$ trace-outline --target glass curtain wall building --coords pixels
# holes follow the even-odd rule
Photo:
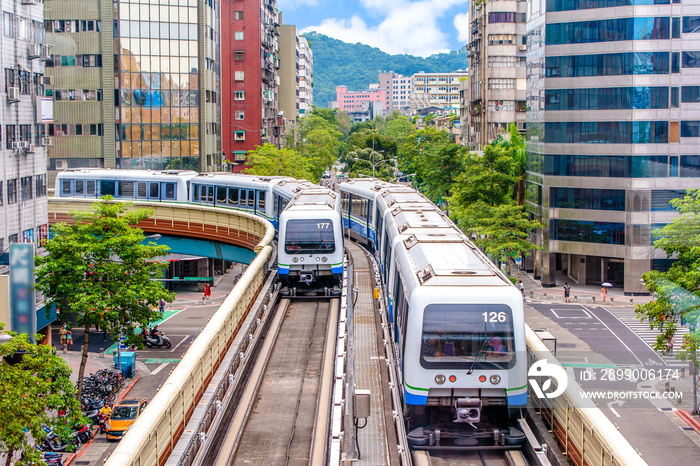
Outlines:
[[[648,270],[669,266],[664,253],[653,248],[652,230],[670,222],[676,214],[669,206],[669,200],[683,196],[686,189],[700,187],[700,132],[700,0],[677,0],[535,0],[528,3],[527,114],[527,207],[545,226],[532,240],[542,247],[530,265],[545,286],[555,286],[558,273],[583,284],[613,283],[627,294],[646,293],[639,279]]]
[[[47,41],[53,45],[48,71],[55,78],[48,92],[55,102],[55,124],[48,126],[49,136],[54,137],[54,145],[49,149],[50,169],[55,170],[76,167],[179,169],[203,170],[221,167],[220,130],[219,26],[220,6],[218,1],[176,0],[57,0],[46,4]]]

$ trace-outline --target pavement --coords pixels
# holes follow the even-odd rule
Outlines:
[[[162,322],[158,323],[159,328],[172,340],[172,348],[147,348],[136,351],[136,377],[129,379],[117,398],[146,398],[150,400],[164,382],[184,354],[232,289],[237,278],[243,271],[244,264],[236,264],[223,275],[215,277],[210,297],[203,302],[203,291],[198,291],[195,285],[190,285],[189,289],[176,292],[176,299],[167,305]],[[114,353],[116,345],[109,336],[93,330],[90,334],[85,372],[85,377],[103,368],[115,368]],[[101,465],[116,447],[117,443],[106,440],[105,434],[98,434],[90,443],[83,445],[76,453],[63,455],[64,464],[83,465]],[[84,339],[84,330],[73,325],[72,329],[74,344],[71,350],[61,350],[58,335],[60,323],[56,322],[52,331],[52,340],[58,349],[58,353],[72,368],[71,381],[77,382]]]
[[[649,465],[676,464],[700,464],[700,418],[693,414],[693,380],[688,363],[674,358],[682,339],[677,335],[674,350],[671,354],[654,351],[653,346],[659,331],[650,329],[647,322],[641,322],[636,318],[635,306],[651,301],[651,296],[625,296],[622,289],[608,288],[607,299],[602,303],[599,286],[580,285],[560,273],[556,278],[556,287],[545,288],[530,274],[520,270],[525,292],[525,320],[533,329],[546,332],[556,339],[556,357],[565,368],[570,379],[574,378],[587,393],[598,392],[606,396],[593,400]],[[571,286],[571,303],[565,303],[563,288],[565,281]],[[552,340],[542,340],[552,350],[554,345]],[[640,397],[640,393],[654,393],[652,397]],[[518,271],[514,268],[511,274],[516,279]],[[680,328],[679,333],[686,333],[687,329]]]

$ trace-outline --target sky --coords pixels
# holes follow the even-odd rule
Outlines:
[[[434,54],[457,50],[464,46],[468,39],[468,16],[469,0],[278,0],[278,8],[282,15],[282,24],[296,25],[298,34],[314,31],[348,43],[359,42],[379,49],[390,54],[407,54],[425,57]]]

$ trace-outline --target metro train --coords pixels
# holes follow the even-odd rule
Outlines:
[[[527,362],[522,294],[512,283],[439,208],[411,187],[392,184],[373,178],[349,179],[340,185],[343,224],[350,236],[364,244],[374,254],[385,289],[385,304],[392,340],[397,356],[397,378],[402,388],[403,410],[409,441],[416,448],[446,447],[473,448],[488,446],[506,448],[524,443],[524,435],[515,426],[527,402]]]
[[[312,294],[340,295],[344,249],[337,194],[329,189],[315,185],[309,181],[280,176],[266,177],[239,174],[207,173],[173,170],[120,170],[84,168],[64,170],[57,175],[55,192],[58,197],[84,197],[97,198],[110,194],[115,200],[140,200],[198,204],[250,212],[269,220],[278,232],[279,249],[278,253],[279,273],[288,295],[307,295]],[[317,229],[306,229],[316,224]]]

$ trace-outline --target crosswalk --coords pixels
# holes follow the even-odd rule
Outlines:
[[[648,321],[639,321],[633,308],[625,308],[605,307],[609,312],[615,316],[652,348],[653,348],[658,336],[661,332],[657,329],[650,329]],[[686,367],[687,363],[675,358],[675,355],[680,348],[684,336],[689,330],[685,327],[680,327],[676,332],[673,351],[672,355],[657,352],[666,362],[670,366],[679,366]]]

